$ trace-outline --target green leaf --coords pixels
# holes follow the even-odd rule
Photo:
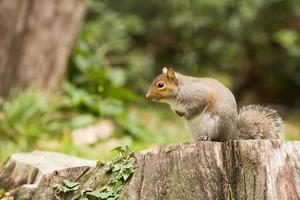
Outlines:
[[[124,173],[123,176],[122,176],[124,181],[125,181],[130,177],[131,173]]]
[[[118,153],[111,163],[109,163],[110,168],[112,173],[111,177],[107,183],[107,184],[103,186],[100,190],[84,189],[86,190],[81,191],[80,195],[79,200],[85,200],[90,199],[87,197],[91,197],[99,199],[108,200],[108,199],[115,200],[119,197],[118,193],[121,189],[125,182],[134,172],[133,165],[134,161],[134,154],[128,146],[120,146],[113,149],[112,151],[116,151]],[[56,196],[58,200],[59,198],[58,193],[64,193],[74,191],[79,189],[79,184],[75,182],[72,182],[68,180],[64,180],[62,184],[55,185],[56,191],[57,189]],[[105,163],[100,163],[103,164]],[[101,164],[96,164],[99,165]]]
[[[92,192],[87,192],[86,195],[94,197],[103,199],[107,198],[105,193],[104,193],[97,191],[90,191]]]
[[[97,160],[96,166],[99,167],[105,166],[107,163],[108,162],[98,161]]]
[[[79,186],[79,183],[75,182],[67,181],[69,180],[64,180],[63,183],[66,187],[70,189],[77,190]]]
[[[115,151],[116,152],[122,154],[131,150],[129,148],[126,144],[126,146],[119,146],[111,150],[111,151]]]
[[[121,163],[115,163],[117,164],[113,165],[113,171],[117,171],[121,169],[122,165]]]

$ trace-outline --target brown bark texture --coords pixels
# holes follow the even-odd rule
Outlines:
[[[231,141],[223,143],[213,142],[205,142],[187,143],[154,149],[138,153],[136,156],[135,171],[132,177],[126,183],[120,192],[119,200],[219,200],[234,200],[260,200],[264,199],[269,200],[295,200],[300,199],[300,142],[284,142],[280,140],[243,140],[238,141]],[[0,182],[0,187],[14,188],[15,199],[26,199],[25,197],[31,196],[31,199],[47,200],[55,199],[53,192],[53,184],[62,182],[62,178],[48,176],[40,179],[38,189],[33,189],[29,187],[27,182],[22,182],[12,181],[14,185],[8,182]],[[88,188],[98,189],[106,183],[110,175],[107,166],[99,166],[95,168],[87,170],[81,169],[74,173],[63,176],[72,180],[77,180],[80,184],[79,190],[74,193],[70,193],[62,198],[68,200],[76,198],[80,192]],[[11,157],[0,170],[0,179],[4,177],[9,177],[13,180],[21,176],[30,177],[30,170],[14,170],[14,174],[10,170],[15,168],[16,164],[11,165]],[[57,160],[58,165],[62,160]],[[28,154],[22,154],[26,157]]]
[[[75,157],[53,152],[44,152],[36,151],[31,153],[18,153],[11,156],[3,165],[0,169],[0,187],[10,191],[11,195],[16,199],[24,200],[29,199],[44,199],[46,200],[55,199],[55,191],[53,187],[56,183],[60,183],[65,180],[76,181],[96,167],[96,161],[82,159]]]
[[[39,88],[46,88],[52,90],[58,89],[58,84],[66,69],[68,59],[76,38],[80,30],[80,26],[84,15],[85,7],[85,0],[0,0],[0,92],[0,96],[7,95],[12,87],[18,89],[23,89],[28,86],[33,86]]]

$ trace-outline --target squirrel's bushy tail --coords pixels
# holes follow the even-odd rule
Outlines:
[[[272,109],[258,105],[249,105],[241,108],[239,112],[238,127],[239,135],[241,139],[278,139],[283,138],[283,124],[282,120],[276,111]]]

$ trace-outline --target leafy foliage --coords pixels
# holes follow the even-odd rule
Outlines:
[[[142,125],[133,112],[131,112],[128,106],[131,103],[139,103],[141,94],[137,95],[134,91],[132,87],[128,88],[129,80],[128,69],[125,69],[123,65],[112,66],[112,57],[111,52],[115,53],[117,58],[122,62],[120,56],[124,54],[128,45],[128,29],[126,19],[119,21],[119,17],[105,8],[104,4],[98,1],[88,1],[90,5],[88,16],[92,15],[91,20],[87,20],[85,25],[82,30],[79,41],[72,54],[70,64],[68,76],[68,80],[64,85],[65,90],[70,99],[69,105],[77,110],[98,117],[113,118],[116,123],[121,129],[125,133],[138,140],[146,140],[147,129]],[[95,6],[101,10],[92,10]],[[135,26],[131,24],[130,27]]]
[[[117,152],[117,155],[112,161],[109,165],[112,172],[112,176],[108,183],[100,190],[100,194],[104,196],[100,198],[108,198],[106,199],[113,198],[117,198],[117,194],[119,190],[120,190],[122,186],[127,180],[134,172],[133,164],[134,162],[134,153],[130,150],[128,146],[124,147],[118,147],[113,150]]]
[[[118,193],[121,189],[122,187],[128,179],[134,172],[134,168],[133,164],[135,159],[134,158],[134,153],[130,150],[128,146],[124,147],[117,147],[112,151],[116,151],[117,155],[108,165],[112,174],[110,179],[106,185],[102,187],[99,191],[87,190],[82,191],[79,200],[83,200],[86,198],[91,197],[103,200],[114,200],[118,198]]]
[[[148,114],[157,105],[151,104],[151,109],[145,107],[141,98],[154,75],[160,72],[162,66],[171,66],[181,71],[195,76],[202,75],[216,76],[233,89],[236,97],[251,97],[251,104],[258,98],[260,103],[269,102],[299,107],[300,92],[293,92],[286,96],[287,91],[298,91],[300,87],[300,51],[299,47],[300,39],[300,0],[243,0],[239,1],[229,0],[222,1],[210,0],[190,0],[186,1],[174,0],[159,1],[151,0],[145,2],[137,0],[125,0],[121,1],[111,0],[88,0],[87,15],[77,42],[71,56],[67,74],[62,84],[63,92],[55,96],[31,89],[21,94],[12,93],[10,97],[0,100],[0,160],[17,151],[26,151],[34,148],[61,151],[77,155],[96,156],[93,149],[97,146],[103,149],[112,142],[132,144],[134,148],[142,149],[153,143],[166,144],[183,140],[176,135],[168,135],[163,131],[175,132],[180,125],[175,125],[175,130],[169,131],[175,123],[171,122],[171,126],[163,127],[160,121],[173,120],[172,116],[165,117],[165,113],[155,112],[148,116],[143,124],[141,117],[132,109],[132,105],[144,109]],[[90,125],[107,118],[113,121],[116,130],[111,138],[88,147],[77,148],[71,142],[71,132],[76,129]]]
[[[59,194],[64,193],[74,192],[75,191],[79,189],[79,183],[73,182],[66,180],[64,180],[62,184],[57,184],[53,187],[56,189],[55,194],[55,195],[58,200],[60,199]]]
[[[116,147],[113,151],[117,152],[116,156],[112,161],[107,164],[109,167],[111,173],[111,177],[107,183],[99,190],[86,189],[81,191],[81,195],[76,199],[81,200],[87,200],[91,198],[93,199],[106,200],[116,200],[118,197],[118,193],[122,187],[128,179],[134,172],[134,153],[130,150],[128,146],[123,147]],[[70,193],[68,192],[73,192],[79,189],[79,183],[69,181],[65,180],[62,184],[58,184],[54,186],[56,189],[56,197],[58,200],[60,199],[59,194]]]
[[[51,140],[54,142],[55,147],[50,149],[62,151],[69,153],[78,154],[75,152],[81,152],[85,149],[79,149],[75,147],[71,140],[71,134],[72,130],[91,125],[102,119],[109,118],[114,121],[115,133],[110,137],[119,138],[132,138],[129,140],[144,141],[149,141],[147,135],[149,132],[136,115],[123,100],[111,98],[106,98],[102,96],[88,92],[84,89],[77,87],[70,83],[64,83],[65,94],[57,96],[50,95],[43,92],[32,89],[28,89],[24,93],[14,94],[0,102],[0,156],[1,160],[7,158],[8,155],[12,154],[16,151],[26,151],[36,149],[41,144],[43,149],[48,149],[47,145],[52,145],[48,142],[46,146],[41,142]],[[57,147],[55,140],[62,141]],[[132,145],[132,142],[125,142]]]
[[[299,24],[300,14],[300,2],[296,0],[243,0],[239,1],[229,0],[222,1],[208,0],[190,0],[186,1],[174,0],[159,1],[151,0],[146,3],[138,0],[109,0],[101,1],[91,0],[87,17],[87,29],[90,34],[86,39],[95,45],[93,47],[106,66],[127,69],[126,77],[134,90],[142,91],[145,87],[145,80],[149,81],[155,73],[159,73],[162,66],[172,66],[183,72],[188,70],[188,74],[202,74],[222,73],[229,77],[231,86],[235,86],[236,94],[241,97],[251,90],[256,91],[251,93],[255,98],[270,102],[281,103],[292,105],[300,99],[299,94],[294,93],[290,96],[284,95],[287,91],[294,91],[299,90],[300,62],[300,28]],[[254,95],[262,93],[267,95]]]
[[[41,93],[39,93],[32,89],[29,89],[22,94],[13,94],[7,99],[1,102],[0,107],[0,136],[1,140],[11,140],[17,142],[20,146],[25,148],[27,147],[34,146],[40,137],[46,137],[50,135],[55,133],[62,132],[67,127],[62,125],[63,115],[57,111],[62,104],[58,99],[53,99],[46,95]]]

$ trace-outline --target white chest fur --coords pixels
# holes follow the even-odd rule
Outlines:
[[[191,120],[184,120],[185,122],[185,126],[195,139],[197,139],[202,136],[212,138],[216,137],[218,133],[219,120],[219,116],[215,116],[208,112],[207,112],[205,108],[202,113],[196,117]],[[173,111],[185,112],[185,109],[183,105],[176,103],[176,101],[166,101],[164,102],[168,103]]]
[[[164,102],[170,105],[171,109],[175,112],[175,111],[184,112],[185,112],[185,109],[183,105],[179,104],[174,100],[165,100],[161,101]]]
[[[191,120],[185,120],[185,123],[186,127],[191,133],[195,139],[196,139],[202,136],[206,136],[210,138],[213,138],[218,134],[219,118],[218,116],[214,116],[212,115],[208,112],[204,110],[200,115]]]

